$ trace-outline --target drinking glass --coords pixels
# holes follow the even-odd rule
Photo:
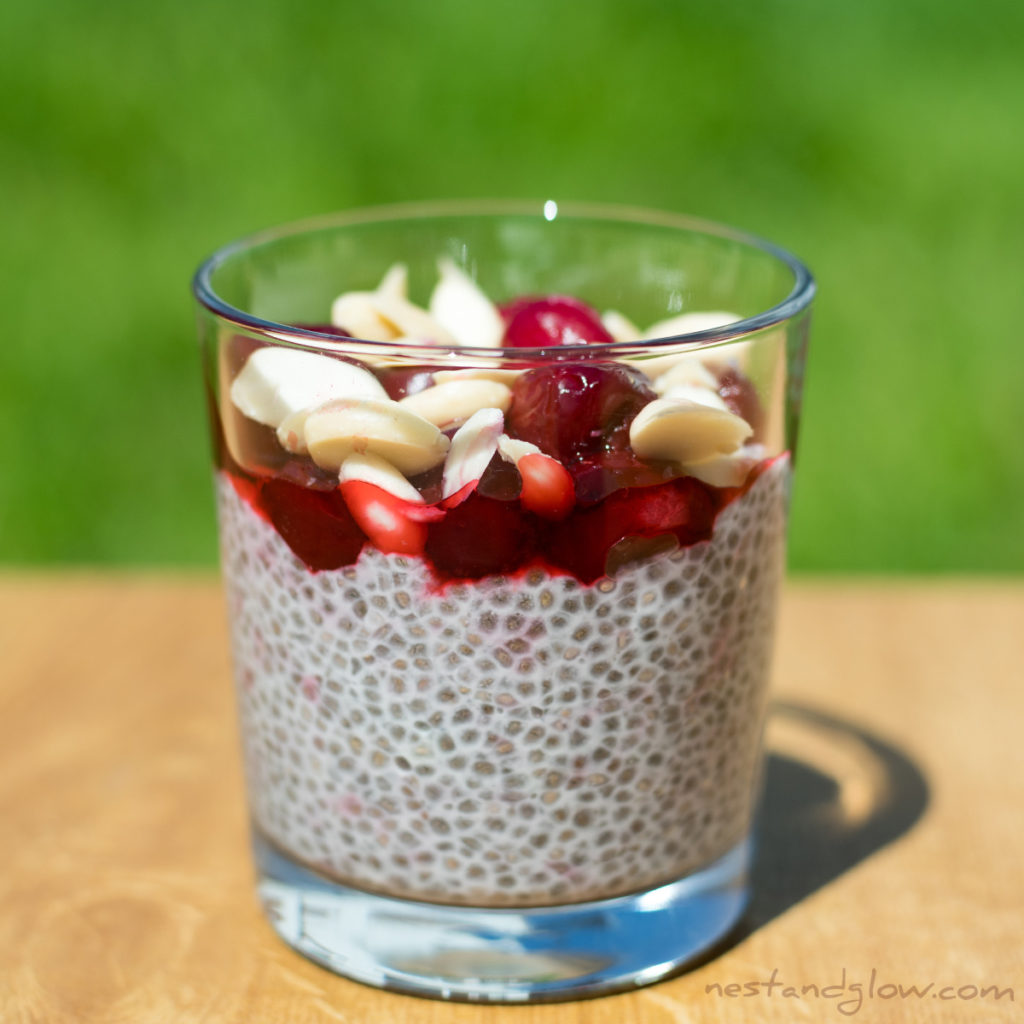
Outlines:
[[[688,965],[731,930],[747,900],[777,591],[781,574],[813,280],[793,255],[739,231],[675,215],[549,203],[428,204],[342,214],[265,232],[223,248],[202,265],[193,281],[211,423],[222,556],[259,894],[272,925],[293,948],[340,974],[387,989],[457,1000],[524,1002],[578,998],[654,982]]]

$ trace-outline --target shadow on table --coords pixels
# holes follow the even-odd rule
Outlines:
[[[904,753],[874,735],[846,721],[797,703],[777,702],[771,706],[767,736],[767,757],[757,856],[752,875],[753,896],[745,916],[727,942],[732,945],[902,835],[921,818],[929,799],[928,785],[920,770]]]

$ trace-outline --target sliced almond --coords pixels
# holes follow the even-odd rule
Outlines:
[[[309,352],[286,348],[269,346],[255,350],[230,386],[230,399],[244,415],[260,423],[276,428],[288,417],[300,410],[316,406],[336,397],[387,397],[383,387],[371,372],[352,363]]]
[[[454,337],[429,313],[407,299],[407,267],[397,262],[386,273],[375,291],[354,291],[343,293],[332,304],[331,323],[348,331],[357,338],[370,341],[391,341],[401,337],[445,346],[456,345]]]
[[[526,369],[512,369],[480,366],[460,369],[435,371],[434,378],[436,383],[440,384],[458,380],[483,380],[496,382],[511,387],[519,376],[524,373]]]
[[[763,458],[765,453],[761,445],[743,446],[734,453],[714,456],[698,462],[685,463],[682,467],[686,474],[695,477],[703,482],[716,487],[736,487],[741,485],[754,467]]]
[[[728,325],[739,321],[743,318],[735,313],[724,311],[691,311],[661,320],[649,326],[642,336],[646,339],[665,338],[694,333]]]
[[[377,292],[361,291],[353,291],[342,294],[332,303],[330,320],[332,325],[343,329],[356,338],[371,341],[391,341],[400,333],[395,327],[393,323],[382,316],[378,308],[379,298]]]
[[[511,438],[503,433],[498,441],[498,452],[504,460],[515,465],[524,457],[531,454],[543,454],[540,448],[534,444],[526,441]]]
[[[649,340],[691,333],[739,321],[740,317],[735,314],[722,311],[685,313],[656,323],[643,332],[643,338]],[[650,378],[655,381],[679,365],[690,366],[701,363],[721,362],[723,357],[714,355],[714,350],[701,350],[700,356],[690,347],[661,355],[630,357],[626,361],[640,369]],[[729,343],[722,351],[735,349],[738,343]]]
[[[469,276],[451,260],[446,258],[438,261],[440,276],[429,301],[429,312],[455,339],[459,345],[470,347],[499,347],[503,339],[505,328],[504,322],[495,305]]]
[[[653,389],[662,396],[671,388],[693,386],[716,390],[718,385],[717,378],[695,354],[690,353],[674,360],[672,364],[654,378]],[[647,367],[643,366],[644,371],[647,372]]]
[[[487,380],[465,379],[435,385],[400,400],[400,405],[422,417],[441,429],[446,429],[463,424],[477,411],[487,408],[497,408],[503,413],[507,411],[511,403],[511,389],[503,384]]]
[[[750,362],[750,353],[752,349],[752,340],[741,340],[714,347],[703,352],[703,359],[706,365],[714,370],[720,370],[730,367],[734,367],[742,372],[746,372]]]
[[[305,420],[305,437],[309,452],[316,463],[323,468],[336,472],[350,455],[367,453],[377,455],[389,462],[405,475],[410,476],[423,472],[441,463],[449,448],[448,438],[434,425],[398,403],[388,400],[365,400],[339,399],[327,403],[311,412]]]
[[[601,321],[603,325],[616,342],[629,343],[641,340],[643,335],[639,327],[623,314],[616,310],[607,310],[601,316]]]
[[[692,349],[688,349],[681,351],[677,350],[664,355],[626,355],[623,360],[627,366],[634,367],[647,377],[652,382],[656,381],[682,362],[692,361],[697,358]]]
[[[378,292],[374,294],[377,313],[395,329],[392,337],[404,336],[437,345],[450,346],[457,344],[454,337],[432,316],[425,310],[406,299],[396,294]]]
[[[378,295],[392,296],[405,300],[408,296],[408,267],[403,263],[394,263],[385,273],[376,290]]]
[[[696,463],[720,454],[727,454],[735,451],[752,432],[750,425],[740,417],[728,412],[685,399],[659,398],[643,407],[630,426],[630,442],[635,453],[642,458],[673,461],[686,464]]]
[[[443,471],[442,496],[447,498],[481,477],[494,455],[504,426],[503,412],[497,408],[484,408],[474,413],[453,436]]]
[[[663,393],[661,397],[672,400],[681,399],[708,406],[719,410],[730,411],[728,406],[717,392],[706,387],[691,385],[679,385],[669,389]]]
[[[318,406],[313,406],[312,408],[302,409],[286,417],[277,428],[277,436],[279,444],[286,450],[294,454],[305,455],[309,453],[305,438],[305,422],[310,412]]]
[[[394,465],[377,455],[365,453],[351,455],[346,458],[339,469],[339,482],[343,483],[354,480],[368,482],[403,500],[420,504],[425,502],[420,493]]]

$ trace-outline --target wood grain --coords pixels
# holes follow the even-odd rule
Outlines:
[[[385,994],[335,977],[286,949],[265,924],[253,897],[221,594],[212,577],[0,575],[0,1020],[14,1024],[156,1024],[162,1022],[273,1024],[441,1024],[488,1020],[500,1024],[674,1024],[728,1021],[990,1021],[1024,1019],[1024,741],[1024,583],[802,582],[787,590],[780,639],[767,791],[769,812],[757,895],[745,925],[717,957],[680,978],[628,995],[555,1006],[480,1009]],[[785,995],[782,986],[730,997],[726,986],[769,981],[773,970],[786,986],[847,986],[842,996]],[[890,994],[889,985],[922,986],[935,986],[923,996]],[[1013,1001],[974,989],[1013,987]],[[852,983],[865,984],[859,1006]]]

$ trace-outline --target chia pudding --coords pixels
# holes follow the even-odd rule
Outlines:
[[[585,345],[619,340],[620,322],[565,296],[520,299],[492,309],[491,327],[502,350],[566,345],[566,359],[462,366],[360,361],[339,340],[338,355],[275,349],[239,335],[224,343],[214,413],[218,452],[217,499],[251,813],[261,835],[288,856],[346,885],[404,898],[471,906],[540,906],[603,899],[668,883],[708,866],[746,837],[755,801],[776,592],[782,569],[790,458],[767,444],[758,396],[740,364],[686,355],[649,364],[586,358]],[[360,306],[350,295],[339,298],[327,333],[373,339],[374,315],[394,336],[408,329],[388,302]],[[455,302],[430,304],[442,332],[462,340],[443,316]]]

